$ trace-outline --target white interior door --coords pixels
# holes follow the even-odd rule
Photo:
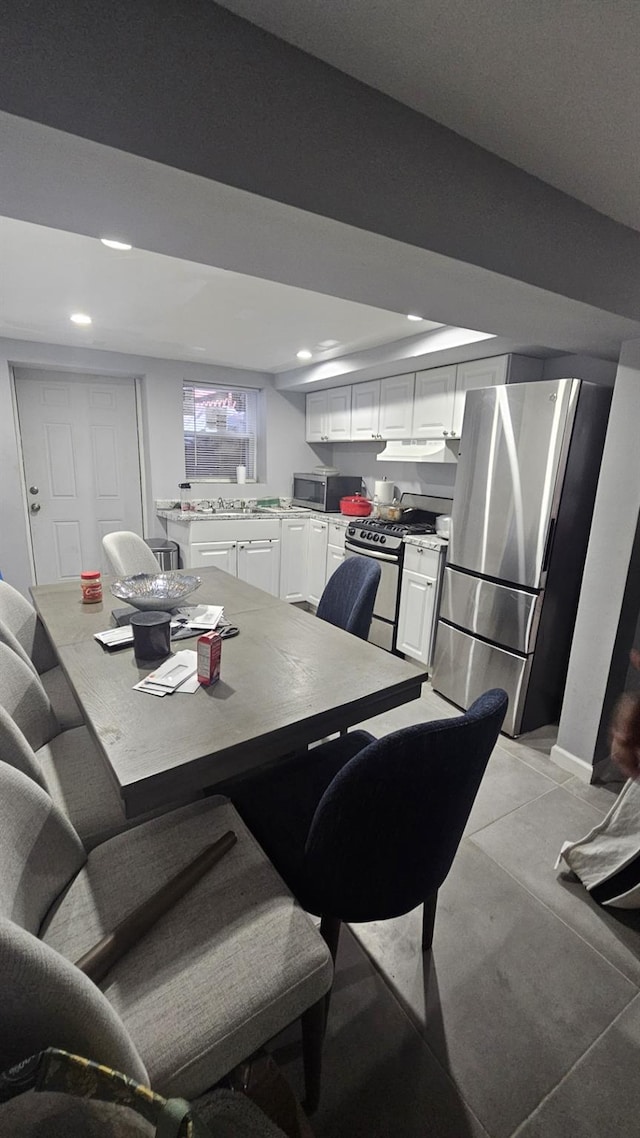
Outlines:
[[[102,536],[122,528],[142,534],[141,488],[135,387],[133,379],[20,369],[15,370],[16,391],[36,579],[38,584],[78,577],[81,571],[99,568],[110,571],[102,549]]]

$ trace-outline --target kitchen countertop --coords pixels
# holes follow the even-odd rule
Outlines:
[[[255,509],[245,510],[237,510],[231,509],[212,512],[190,511],[182,511],[178,509],[166,510],[160,509],[156,511],[157,515],[166,520],[186,525],[203,521],[226,520],[262,519],[269,518],[304,517],[313,513],[313,511],[296,508],[264,507],[256,507]]]

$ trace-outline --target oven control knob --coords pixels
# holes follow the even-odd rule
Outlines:
[[[351,537],[355,535],[355,527],[353,526],[349,526],[347,531],[347,535]]]
[[[386,541],[386,536],[384,535],[380,535],[380,542],[384,544]]]
[[[380,539],[380,535],[377,533],[376,532],[373,536],[373,540],[375,541],[379,541]]]

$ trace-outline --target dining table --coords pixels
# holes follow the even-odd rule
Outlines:
[[[220,679],[212,687],[200,686],[194,694],[178,691],[161,698],[133,689],[156,665],[136,660],[132,647],[106,652],[94,634],[115,626],[111,612],[124,606],[110,594],[110,577],[104,578],[102,602],[85,605],[77,580],[31,587],[34,604],[54,647],[60,663],[130,817],[194,797],[223,780],[307,748],[311,744],[418,698],[428,673],[423,666],[387,652],[221,570],[209,567],[197,571],[202,583],[187,602],[223,606],[225,620],[240,629],[236,637],[223,640]],[[172,651],[196,647],[197,635],[172,642]]]

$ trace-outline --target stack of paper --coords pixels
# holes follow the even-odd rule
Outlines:
[[[176,691],[186,692],[192,694],[198,690],[197,665],[197,653],[193,650],[183,650],[172,656],[142,680],[134,685],[134,689],[143,691],[161,697]]]

